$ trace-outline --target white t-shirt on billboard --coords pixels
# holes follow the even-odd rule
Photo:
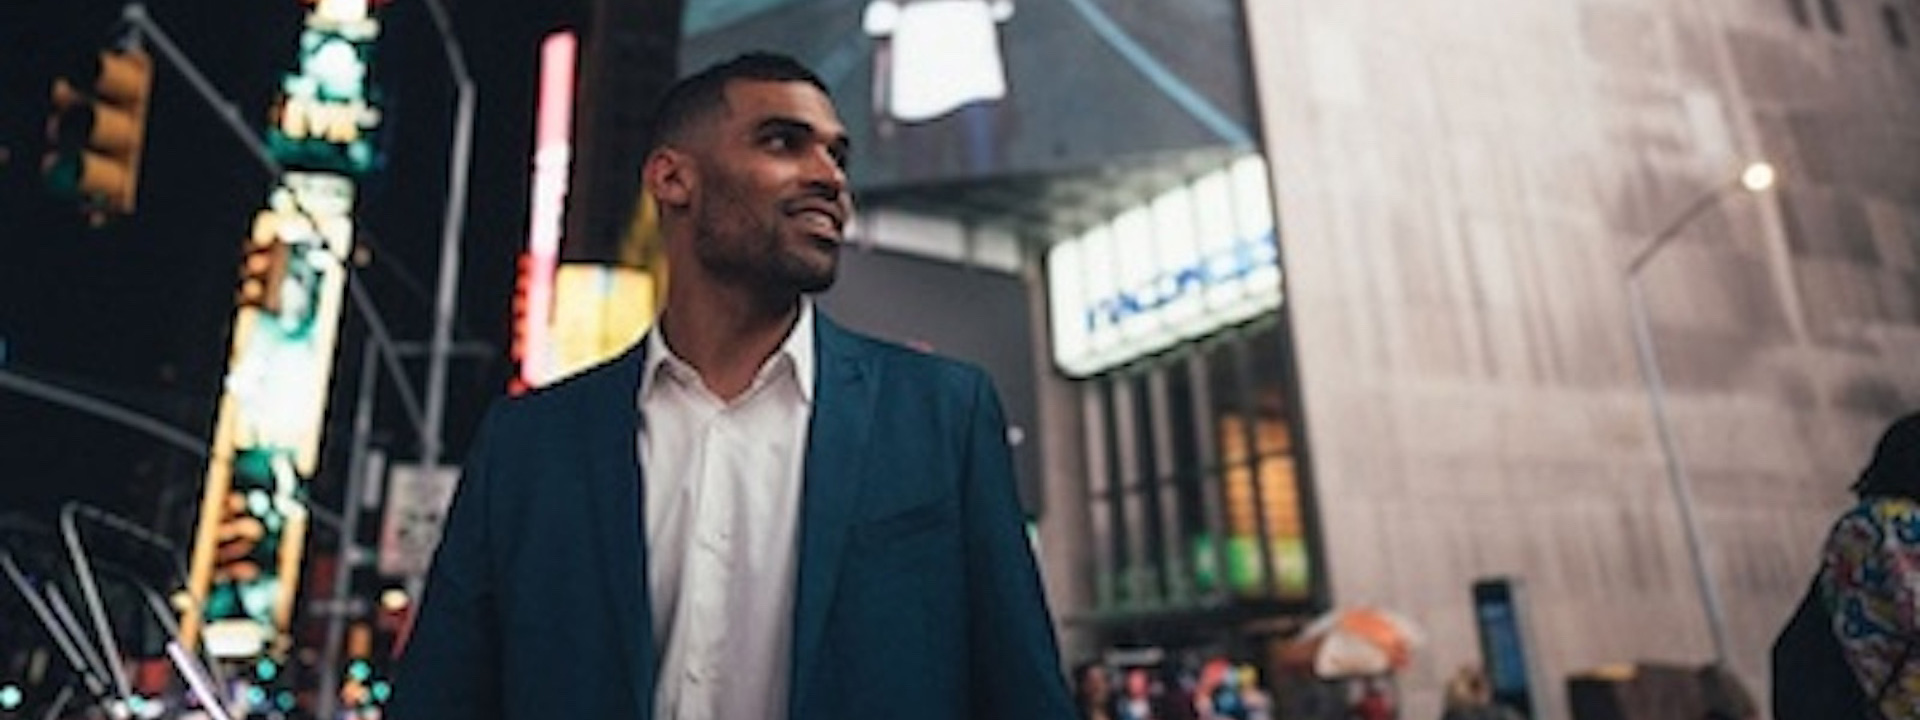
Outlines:
[[[1010,0],[875,0],[866,6],[862,27],[869,36],[891,38],[892,63],[887,95],[887,113],[893,118],[907,123],[933,120],[971,102],[998,100],[1007,95],[1007,84],[995,25],[1011,16],[1013,9]]]

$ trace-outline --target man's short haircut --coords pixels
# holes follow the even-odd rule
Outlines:
[[[725,89],[729,83],[738,80],[782,82],[807,82],[830,96],[830,90],[814,72],[790,56],[774,53],[757,51],[743,54],[711,66],[681,80],[668,89],[656,107],[649,137],[649,149],[656,149],[682,137],[690,129],[710,120],[715,113],[726,106]]]

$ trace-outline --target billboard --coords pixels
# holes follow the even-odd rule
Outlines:
[[[689,72],[753,48],[792,54],[820,74],[831,89],[855,148],[852,179],[858,189],[1091,169],[1126,159],[1194,149],[1254,149],[1253,100],[1239,3],[1235,0],[1026,0],[744,0],[687,4],[680,66]]]
[[[1072,377],[1090,376],[1272,311],[1283,301],[1278,248],[1264,161],[1250,154],[1129,209],[1049,248],[1046,265],[1051,336],[1055,366]]]

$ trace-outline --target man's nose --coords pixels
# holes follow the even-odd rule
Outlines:
[[[836,199],[844,200],[847,192],[848,179],[844,168],[831,151],[823,147],[810,155],[806,170],[806,179],[808,183],[815,186],[822,191],[830,191]]]

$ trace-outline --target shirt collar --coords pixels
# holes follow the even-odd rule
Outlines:
[[[799,315],[781,345],[762,367],[762,373],[782,355],[788,358],[795,376],[796,384],[804,401],[811,404],[814,396],[817,356],[814,311],[811,298],[803,296],[800,301]],[[690,379],[697,374],[695,370],[672,351],[665,341],[657,320],[644,339],[645,347],[639,398],[646,398],[664,365],[669,365],[673,372],[685,372]]]

